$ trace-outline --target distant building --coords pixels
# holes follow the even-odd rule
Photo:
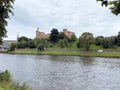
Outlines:
[[[68,29],[63,29],[63,33],[69,38],[71,38],[74,34],[75,36],[75,33],[67,30]]]
[[[48,39],[50,36],[50,34],[45,34],[44,32],[40,32],[38,27],[36,33],[36,38],[38,38],[42,39],[40,38],[44,39]]]
[[[0,46],[1,49],[5,49],[10,48],[8,47],[12,44],[10,43],[16,43],[18,41],[14,40],[4,40],[2,44]]]
[[[50,34],[45,34],[44,32],[40,32],[38,27],[36,33],[36,38],[39,38],[42,39],[40,38],[47,39],[50,37]],[[75,33],[67,30],[68,29],[63,29],[63,33],[69,38],[71,38],[74,34],[75,36]],[[62,32],[61,31],[61,33],[62,33]]]

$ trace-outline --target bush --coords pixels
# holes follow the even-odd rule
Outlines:
[[[34,40],[30,40],[29,42],[29,46],[27,47],[31,48],[29,49],[36,48],[36,44],[35,44]]]
[[[11,79],[11,75],[9,71],[7,70],[4,72],[0,72],[0,82],[7,81],[5,82],[9,82]]]
[[[65,45],[64,40],[60,40],[59,43],[60,48],[65,48]]]
[[[38,49],[40,51],[44,51],[45,49],[44,44],[39,44]]]
[[[16,44],[14,43],[12,43],[9,48],[8,51],[14,51],[16,47]]]
[[[17,43],[17,48],[22,48],[23,49],[28,47],[28,42],[22,41],[21,41]]]
[[[7,70],[3,72],[0,72],[0,90],[33,90],[29,88],[28,89],[28,85],[27,87],[26,84],[21,85],[17,83],[13,83],[12,81],[10,72]]]

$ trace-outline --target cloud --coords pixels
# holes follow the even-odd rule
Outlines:
[[[24,35],[33,38],[35,37],[35,32],[37,27],[39,27],[41,31],[44,31],[45,33],[49,33],[52,28],[56,28],[60,31],[62,31],[62,29],[66,28],[74,32],[75,32],[78,37],[84,32],[90,32],[94,34],[94,36],[103,35],[103,36],[107,36],[115,34],[120,30],[119,26],[120,22],[119,17],[120,19],[120,16],[116,16],[112,14],[108,8],[102,7],[101,7],[100,3],[96,3],[96,0],[64,0],[34,0],[30,1],[28,0],[24,0],[24,2],[20,0],[16,0],[14,7],[15,8],[14,10],[15,16],[10,19],[12,20],[9,20],[8,33],[8,39],[16,39],[16,38],[12,36],[16,36],[17,32],[18,32],[22,35]]]

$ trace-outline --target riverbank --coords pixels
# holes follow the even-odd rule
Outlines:
[[[71,50],[65,49],[49,49],[45,51],[42,51],[42,52],[35,49],[19,49],[21,50],[16,50],[12,52],[8,52],[6,53],[13,54],[22,54],[37,55],[60,55],[75,56],[81,56],[96,57],[107,57],[120,58],[120,52],[118,51],[107,51],[103,52],[89,51],[90,52],[83,51],[72,49]]]
[[[14,83],[11,78],[12,77],[9,71],[7,70],[3,72],[0,72],[0,90],[33,90],[29,88],[27,87],[29,86],[24,85],[26,84],[20,85],[18,83]]]

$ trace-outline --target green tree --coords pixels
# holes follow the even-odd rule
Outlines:
[[[34,41],[37,47],[41,42],[41,39],[37,38],[35,38]]]
[[[11,13],[13,16],[12,8],[13,10],[13,6],[12,6],[15,0],[0,0],[0,45],[2,42],[2,38],[6,36],[6,32],[7,32],[6,28],[7,24],[7,19],[11,17],[9,17]]]
[[[116,42],[117,46],[120,46],[120,32],[118,32],[118,34],[116,38]]]
[[[17,44],[17,48],[23,49],[28,47],[28,43],[23,40],[23,41],[18,42]]]
[[[36,45],[34,40],[29,40],[28,47],[32,49],[32,48],[36,48]]]
[[[102,47],[104,48],[108,48],[112,47],[112,41],[111,37],[108,37],[104,38],[104,39],[102,43]]]
[[[53,43],[57,43],[59,40],[59,33],[57,29],[52,29],[51,32],[50,41]]]
[[[49,45],[49,44],[47,40],[45,39],[41,39],[37,38],[35,39],[34,40],[34,41],[37,47],[41,44],[43,44],[45,47],[46,49]]]
[[[8,51],[14,51],[16,47],[16,43],[11,43],[10,47],[9,47]]]
[[[38,45],[38,50],[41,51],[45,51],[45,47],[43,43],[42,43]]]
[[[100,1],[102,6],[107,6],[105,7],[109,6],[109,8],[113,14],[117,15],[120,14],[120,0],[97,0],[95,1]]]
[[[80,47],[81,43],[79,39],[78,42],[76,44],[77,48],[80,48],[81,46]]]
[[[62,38],[60,41],[59,39],[59,44],[60,48],[64,48],[65,46],[64,40]]]
[[[72,37],[67,39],[69,39],[69,42],[75,42],[77,38],[76,39],[76,35],[72,35]]]
[[[104,37],[103,36],[99,36],[95,38],[95,44],[98,46],[102,45],[103,41],[104,41]]]
[[[86,51],[90,50],[90,45],[94,44],[94,39],[93,34],[88,32],[84,32],[80,37],[79,41],[80,39],[80,47],[85,48]]]
[[[18,38],[18,42],[25,41],[25,42],[29,42],[30,39],[24,36]]]

